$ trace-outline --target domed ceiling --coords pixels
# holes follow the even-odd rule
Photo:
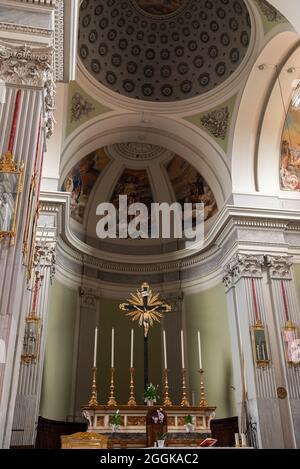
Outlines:
[[[95,79],[112,90],[128,97],[145,100],[166,102],[187,99],[207,92],[218,86],[233,74],[245,57],[250,42],[251,28],[249,13],[243,0],[87,0],[83,0],[80,11],[79,52],[82,62]]]
[[[112,202],[117,208],[119,195],[128,195],[128,205],[137,202],[143,203],[148,207],[154,202],[165,202],[172,203],[177,201],[181,204],[203,202],[205,219],[210,219],[217,211],[217,204],[212,190],[199,172],[183,158],[163,148],[154,145],[139,143],[124,143],[113,145],[90,153],[74,166],[65,179],[62,185],[62,190],[71,193],[71,218],[76,221],[86,226],[90,224],[88,217],[95,220],[96,208],[100,202]]]

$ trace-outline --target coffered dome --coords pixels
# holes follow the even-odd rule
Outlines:
[[[219,86],[235,72],[243,60],[249,45],[251,33],[251,24],[247,8],[243,0],[109,0],[83,0],[80,11],[79,55],[86,68],[98,82],[114,91],[131,98],[153,101],[168,102],[190,98],[203,94]]]

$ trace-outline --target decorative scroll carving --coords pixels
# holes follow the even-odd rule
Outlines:
[[[230,112],[228,106],[227,106],[220,109],[212,111],[206,114],[200,119],[202,124],[208,132],[210,132],[215,138],[219,138],[225,140],[226,138],[230,120]]]
[[[45,121],[46,133],[48,138],[52,135],[55,122],[54,116],[56,87],[53,77],[53,48],[34,49],[26,45],[19,47],[14,47],[0,42],[0,82],[18,85],[24,85],[42,88],[45,90]]]
[[[94,309],[96,308],[96,305],[97,297],[95,292],[94,289],[90,288],[79,287],[79,294],[81,298],[81,302],[82,306]]]
[[[279,256],[267,256],[267,264],[269,268],[269,274],[272,279],[288,279],[288,280],[292,279],[291,272],[291,266],[293,265],[292,258],[291,256],[285,256],[287,257]]]
[[[231,288],[240,278],[244,277],[248,277],[253,278],[253,277],[260,278],[262,277],[262,268],[264,264],[264,256],[262,255],[254,256],[256,255],[246,255],[236,254],[232,260],[226,265],[224,270],[225,274],[223,278],[223,282],[227,290]]]

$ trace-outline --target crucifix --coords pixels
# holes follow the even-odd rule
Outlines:
[[[132,321],[138,321],[139,325],[144,328],[144,386],[145,390],[149,383],[148,368],[148,335],[150,326],[154,326],[154,322],[160,323],[160,319],[163,317],[163,313],[170,312],[171,310],[171,306],[160,301],[159,294],[154,294],[150,288],[148,283],[143,283],[140,290],[135,293],[130,294],[131,298],[127,300],[128,302],[119,305],[120,309],[127,312],[127,316],[131,317]]]

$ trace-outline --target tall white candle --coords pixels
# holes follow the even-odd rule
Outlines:
[[[97,345],[98,333],[98,329],[96,326],[95,330],[94,347],[94,354],[93,367],[95,368],[97,365]]]
[[[199,368],[201,371],[202,367],[202,361],[201,346],[200,331],[198,331],[198,345],[199,361]]]
[[[134,341],[134,331],[135,330],[131,329],[131,347],[130,364],[130,368],[133,368],[133,357]]]
[[[182,369],[185,369],[184,351],[184,341],[183,330],[181,330],[181,347],[182,363]]]
[[[112,328],[112,332],[111,347],[111,368],[114,368],[114,328]]]
[[[167,369],[167,357],[166,340],[166,333],[164,329],[163,332],[163,337],[164,353],[164,368]]]

